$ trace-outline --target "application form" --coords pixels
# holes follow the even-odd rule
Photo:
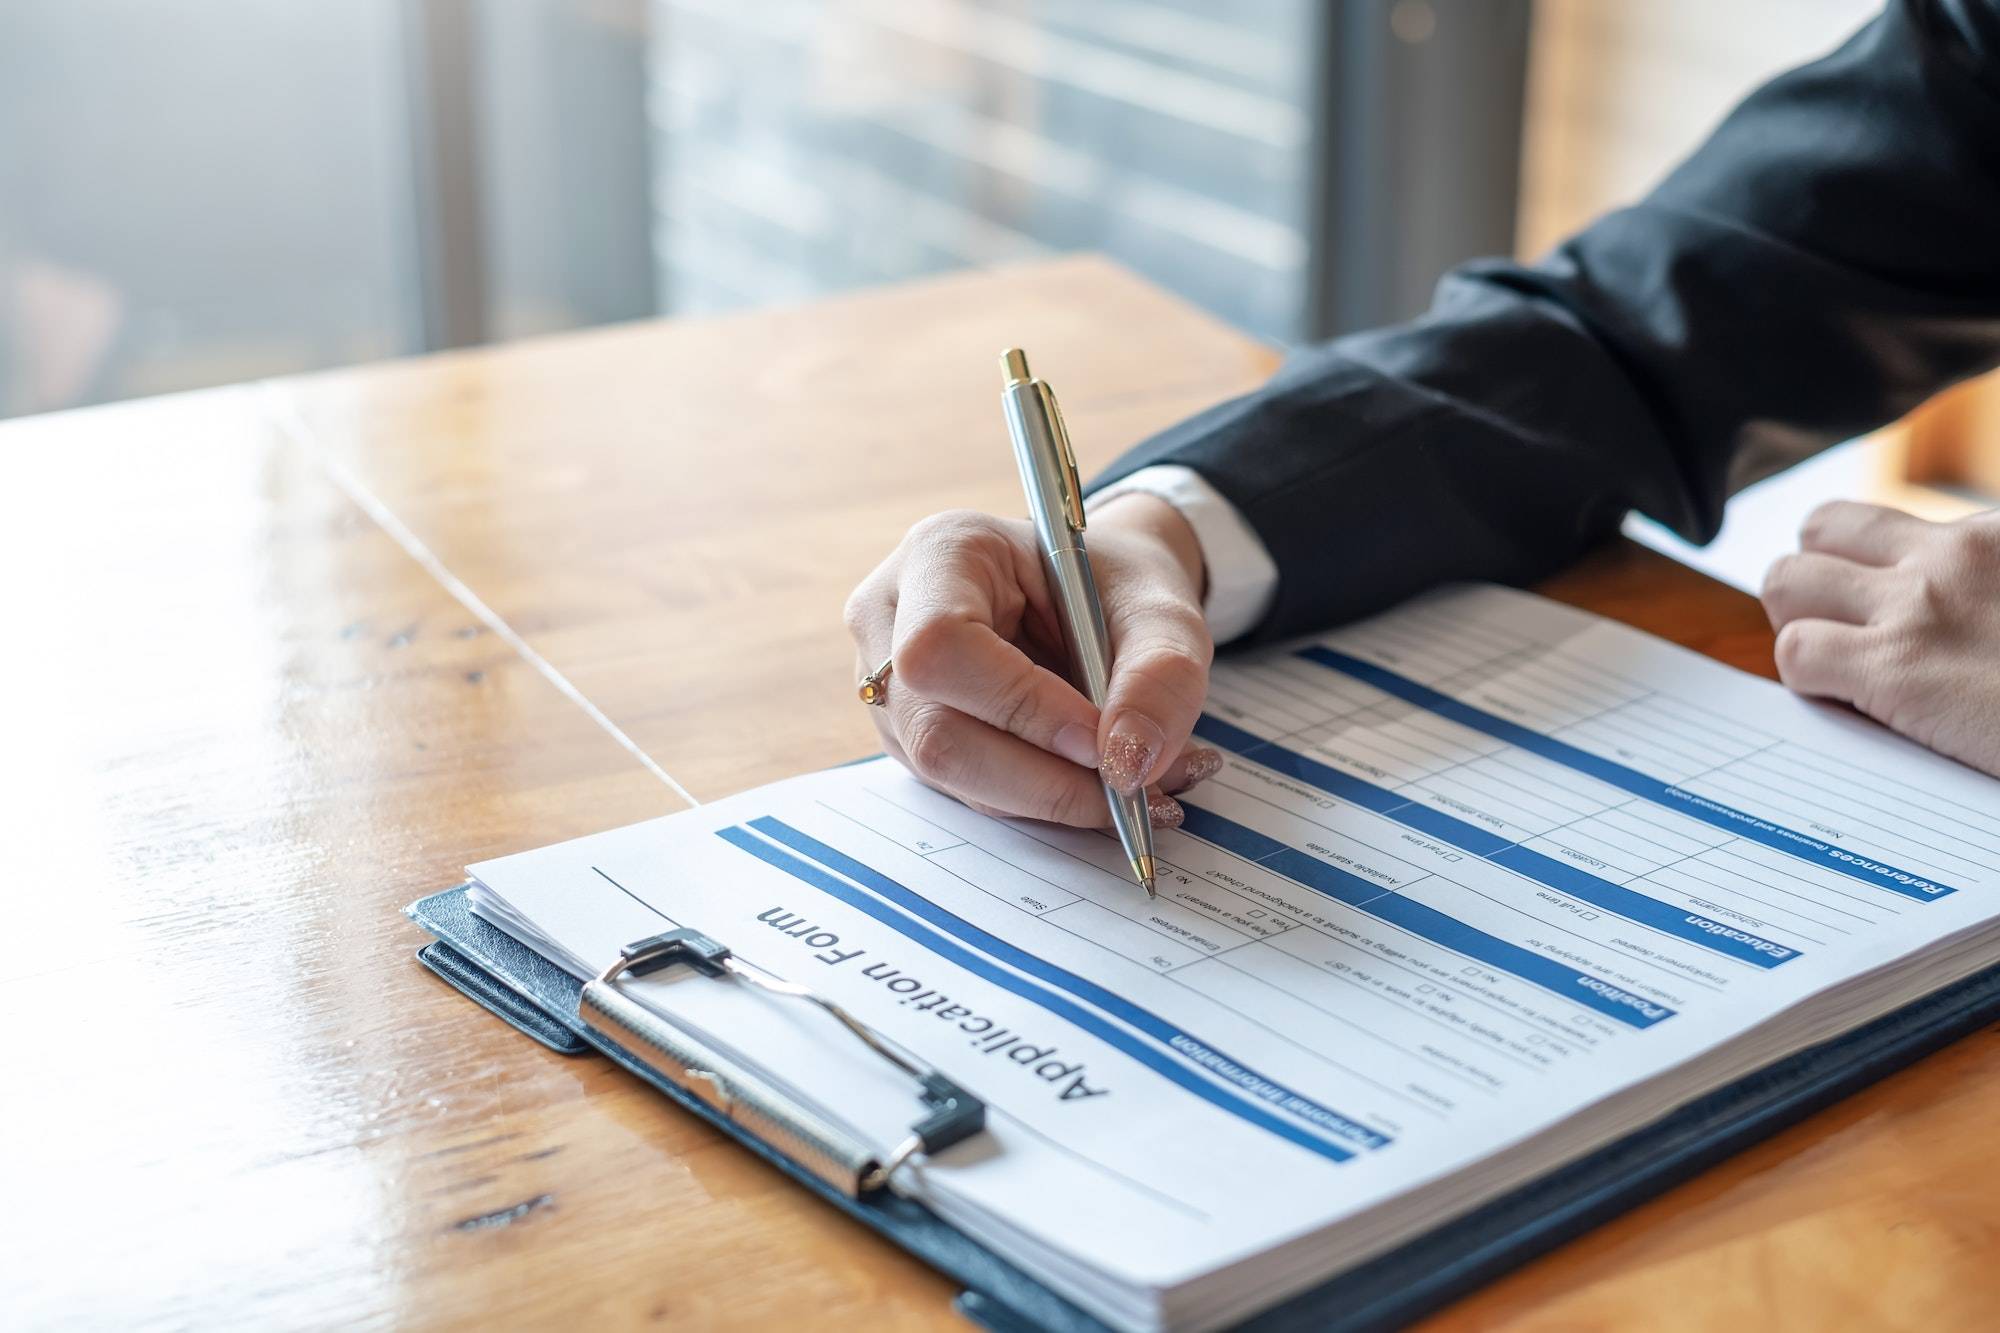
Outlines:
[[[1139,895],[1110,836],[981,816],[917,783],[886,759],[794,779],[665,819],[475,866],[477,910],[579,973],[594,972],[626,942],[681,924],[700,928],[768,972],[818,988],[988,1100],[990,1134],[900,1173],[896,1183],[1111,1322],[1136,1327],[1233,1319],[1609,1140],[1724,1082],[1990,963],[2000,866],[2000,786],[1850,717],[1624,628],[1522,593],[1462,587],[1343,631],[1219,664],[1196,736],[1226,752],[1223,771],[1188,795],[1186,825],[1159,837],[1160,899]],[[655,982],[646,996],[889,1144],[910,1094],[813,1019],[727,987]]]

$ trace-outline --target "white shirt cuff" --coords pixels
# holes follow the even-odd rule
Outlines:
[[[1236,508],[1193,470],[1176,464],[1147,466],[1103,488],[1089,498],[1087,508],[1093,509],[1119,495],[1135,491],[1153,495],[1173,505],[1192,526],[1205,559],[1207,588],[1203,609],[1212,638],[1219,646],[1247,634],[1265,617],[1276,595],[1279,571],[1261,539]]]

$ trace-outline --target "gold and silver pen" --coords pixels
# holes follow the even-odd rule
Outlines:
[[[1102,610],[1086,548],[1083,497],[1071,447],[1054,394],[1045,382],[1032,378],[1023,351],[1015,348],[1003,353],[1003,410],[1070,660],[1072,680],[1101,711],[1109,691],[1110,653]],[[1114,827],[1136,878],[1150,898],[1156,896],[1154,847],[1145,793],[1121,794],[1106,780],[1104,787]]]

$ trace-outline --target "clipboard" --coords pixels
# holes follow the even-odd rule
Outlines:
[[[1403,1326],[1957,1039],[2000,1019],[2000,966],[1941,989],[1903,1009],[1758,1071],[1509,1194],[1267,1309],[1240,1326],[1255,1333],[1366,1333]],[[579,1015],[587,984],[470,912],[466,884],[416,901],[406,912],[435,939],[416,955],[433,973],[526,1035],[564,1055],[608,1058],[838,1209],[964,1286],[954,1308],[991,1333],[1106,1333],[1105,1324],[942,1221],[924,1205],[885,1189],[853,1190],[787,1134],[755,1116],[732,1115],[726,1102],[656,1068]],[[965,1130],[967,1106],[945,1107],[950,1091],[933,1088],[922,1104],[930,1116],[961,1116],[945,1133]],[[873,1058],[856,1045],[855,1059]]]

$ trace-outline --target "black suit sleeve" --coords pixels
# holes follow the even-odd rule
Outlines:
[[[2000,362],[2000,4],[1993,0],[1903,0],[1828,58],[1774,80],[1739,107],[1698,152],[1637,206],[1607,215],[1535,265],[1479,261],[1447,275],[1428,314],[1409,324],[1344,338],[1300,353],[1263,389],[1200,414],[1126,454],[1099,484],[1156,462],[1190,466],[1244,513],[1281,571],[1275,603],[1254,637],[1278,638],[1367,613],[1450,578],[1532,581],[1568,562],[1637,508],[1696,541],[1713,537],[1729,492],[1812,451],[1894,419],[1943,386]]]

